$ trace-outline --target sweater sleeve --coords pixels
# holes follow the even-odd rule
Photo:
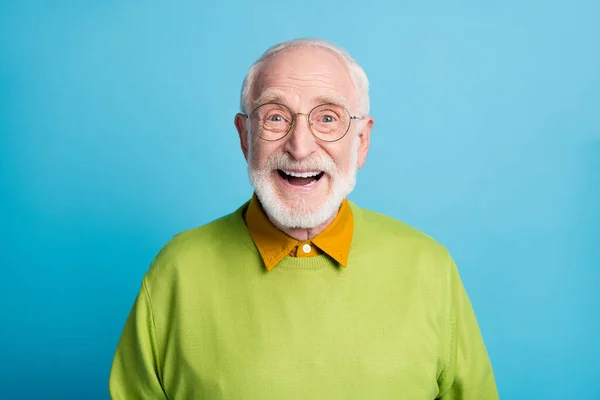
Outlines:
[[[168,399],[161,384],[155,329],[150,298],[144,281],[137,298],[127,320],[116,350],[109,379],[109,392],[112,399],[117,400],[125,399],[129,400],[136,399],[154,400]]]
[[[455,263],[451,260],[449,273],[450,305],[449,350],[448,363],[441,379],[439,400],[473,400],[478,399],[493,400],[499,398],[495,382],[492,366],[470,301],[461,281]]]

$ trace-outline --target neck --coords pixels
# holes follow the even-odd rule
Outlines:
[[[280,225],[277,221],[274,221],[267,213],[268,219],[272,222],[274,226],[289,236],[297,240],[302,241],[310,240],[326,229],[333,221],[337,215],[337,212],[332,216],[324,223],[316,227],[312,228],[291,228]]]

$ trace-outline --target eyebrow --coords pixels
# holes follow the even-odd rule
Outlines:
[[[285,104],[285,94],[282,90],[276,89],[267,89],[252,103],[254,108],[266,103],[276,102]],[[316,105],[327,104],[336,104],[344,107],[348,110],[348,103],[345,97],[337,95],[321,95],[314,98]]]
[[[348,103],[346,100],[343,96],[333,95],[320,95],[322,96],[317,96],[315,99],[318,105],[319,104],[334,104],[342,106],[347,109],[350,107],[348,107]]]
[[[278,89],[268,89],[261,93],[261,95],[257,99],[253,101],[253,109],[263,104],[273,102],[278,102],[283,103],[285,95],[284,92]]]

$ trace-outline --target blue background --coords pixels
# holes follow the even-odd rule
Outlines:
[[[238,110],[239,90],[247,68],[270,44],[296,37],[323,37],[346,47],[367,72],[371,80],[372,114],[376,118],[370,154],[352,199],[361,206],[386,213],[422,229],[446,245],[454,255],[471,298],[494,366],[500,394],[503,399],[600,399],[598,376],[600,312],[599,287],[600,209],[600,1],[538,1],[336,2],[311,0],[295,4],[260,0],[221,2],[64,1],[58,2],[2,1],[0,7],[0,310],[0,399],[107,399],[108,372],[119,335],[148,265],[160,247],[177,232],[200,225],[234,210],[252,195],[232,118]]]

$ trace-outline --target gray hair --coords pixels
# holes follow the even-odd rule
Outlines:
[[[353,84],[355,88],[358,102],[358,113],[362,116],[368,115],[369,109],[369,82],[366,74],[360,65],[342,48],[326,40],[301,38],[288,41],[277,44],[271,47],[264,52],[261,57],[252,64],[243,82],[240,98],[240,108],[242,112],[247,114],[251,111],[250,106],[252,102],[251,95],[258,71],[263,63],[270,57],[282,51],[295,47],[313,47],[328,50],[340,58],[344,63],[348,70]]]

